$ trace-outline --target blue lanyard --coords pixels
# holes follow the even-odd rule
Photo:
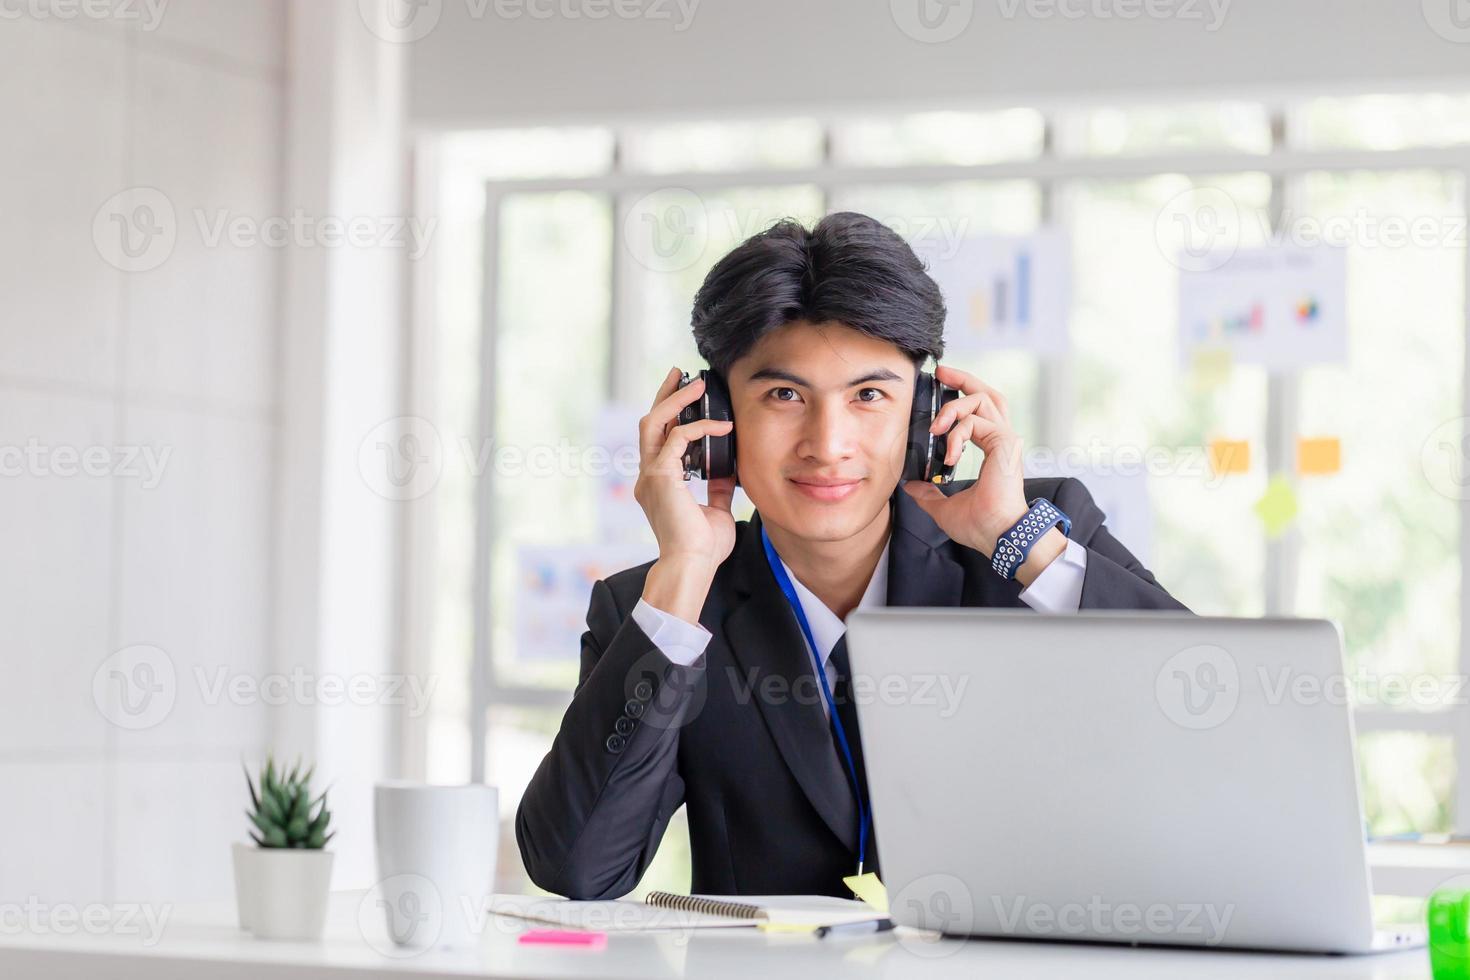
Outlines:
[[[820,653],[817,649],[809,623],[793,585],[763,526],[761,530],[762,542],[767,560],[782,592],[792,609],[812,652],[822,693],[828,707],[830,718],[835,728],[836,736],[853,785],[859,816],[859,850],[858,875],[863,873],[866,844],[869,833],[869,815],[863,803],[862,794],[848,740],[834,703]]]

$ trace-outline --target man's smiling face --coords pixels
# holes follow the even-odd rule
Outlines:
[[[764,519],[808,540],[835,541],[851,537],[869,525],[887,504],[901,476],[916,375],[915,363],[897,346],[833,321],[817,325],[798,320],[765,334],[746,355],[734,362],[727,375],[732,400],[740,483]]]

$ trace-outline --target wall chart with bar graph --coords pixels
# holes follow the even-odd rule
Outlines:
[[[1345,249],[1323,246],[1307,247],[1283,244],[1235,250],[1215,268],[1181,271],[1179,281],[1179,348],[1181,363],[1188,364],[1201,350],[1228,350],[1235,363],[1257,364],[1281,371],[1322,363],[1344,362],[1347,357],[1347,277]]]
[[[1071,256],[1069,239],[1060,230],[1047,230],[1023,236],[980,236],[943,242],[916,242],[913,247],[943,291],[947,306],[946,347],[952,351],[1019,349],[1045,354],[1061,354],[1068,346],[1067,326],[1071,307]]]

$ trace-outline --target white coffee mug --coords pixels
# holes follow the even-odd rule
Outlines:
[[[479,942],[496,873],[499,835],[498,790],[483,784],[440,786],[395,781],[377,784],[374,789],[374,826],[379,881],[372,896],[383,909],[391,942],[401,947],[470,946]]]

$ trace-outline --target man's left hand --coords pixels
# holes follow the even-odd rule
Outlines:
[[[1023,441],[1010,424],[1006,399],[999,391],[972,375],[943,364],[936,369],[936,380],[959,390],[962,395],[941,409],[929,431],[936,433],[947,431],[945,463],[957,462],[967,441],[976,444],[984,454],[979,476],[971,486],[949,497],[936,485],[920,481],[907,481],[903,488],[951,539],[992,557],[998,537],[1012,527],[1028,510],[1023,481]],[[1026,564],[1032,566],[1034,557],[1042,568],[1065,547],[1065,538],[1057,528],[1058,533],[1039,540]],[[1028,581],[1037,569],[1028,569]]]

